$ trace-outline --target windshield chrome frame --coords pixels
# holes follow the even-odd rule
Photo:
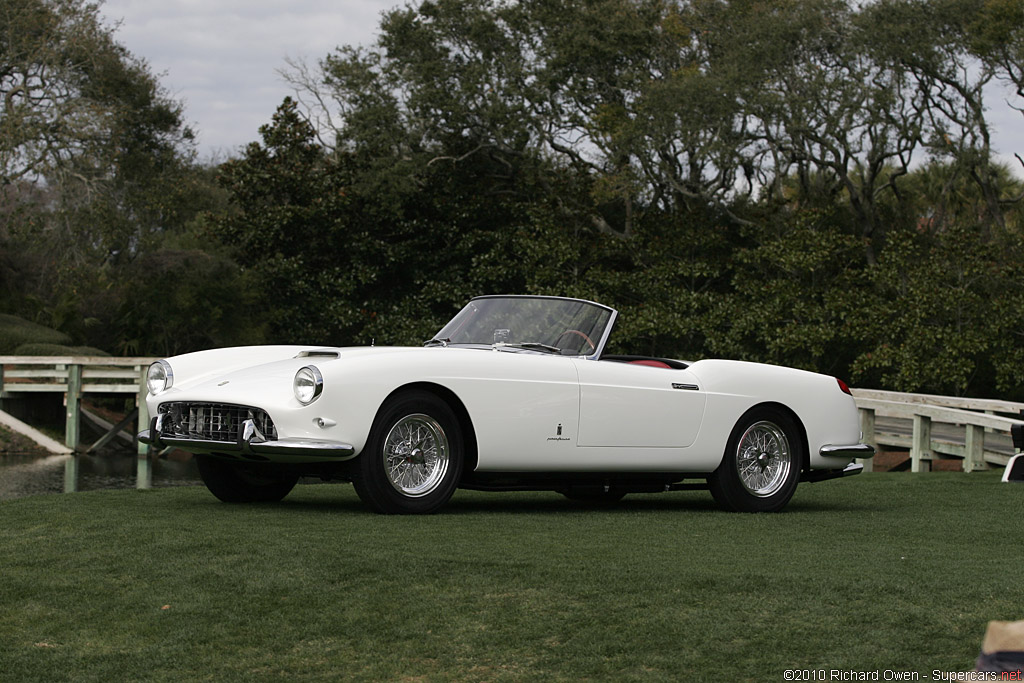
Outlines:
[[[601,337],[596,343],[596,350],[591,355],[567,356],[573,358],[584,358],[588,360],[596,360],[600,358],[609,339],[618,315],[618,311],[612,307],[596,302],[580,298],[545,295],[483,295],[471,298],[467,304],[481,299],[545,299],[577,302],[592,305],[610,312],[610,316]]]

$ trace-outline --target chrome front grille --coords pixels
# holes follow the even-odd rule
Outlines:
[[[191,402],[173,402],[160,404],[157,412],[161,416],[159,433],[160,437],[181,438],[204,441],[238,443],[244,421],[251,419],[262,440],[277,440],[276,427],[268,414],[262,409],[238,405]]]

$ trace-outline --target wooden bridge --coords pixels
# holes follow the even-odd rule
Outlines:
[[[852,389],[859,410],[864,441],[877,447],[886,446],[909,449],[912,472],[928,471],[935,460],[960,459],[963,471],[969,472],[1005,466],[1014,452],[1009,430],[1014,423],[1024,422],[1024,403],[987,399],[980,399],[859,389]],[[865,470],[870,469],[870,461],[865,461]]]
[[[148,447],[135,441],[135,434],[150,421],[145,400],[147,371],[154,358],[72,357],[36,357],[0,356],[0,423],[27,436],[52,452],[70,454],[93,452],[118,437],[135,443],[138,455],[137,486],[144,489],[152,485],[152,455]],[[929,471],[934,460],[960,459],[963,471],[969,472],[1005,466],[1014,451],[1010,437],[1010,426],[1016,422],[1024,422],[1024,403],[859,389],[854,389],[853,394],[859,409],[864,441],[877,447],[890,446],[910,451],[911,471]],[[62,394],[66,411],[64,444],[57,442],[2,411],[3,400],[21,398],[40,391]],[[135,407],[115,426],[81,408],[82,397],[87,394],[134,396]],[[94,443],[84,447],[80,439],[83,418],[107,431]],[[77,490],[77,458],[71,457],[66,466],[65,491]],[[872,463],[863,461],[866,471],[870,471]]]
[[[101,448],[117,437],[135,443],[138,455],[137,482],[138,488],[150,488],[152,480],[152,461],[148,447],[135,441],[136,426],[148,424],[149,416],[145,402],[147,370],[154,358],[0,356],[0,423],[26,436],[51,452],[61,454],[91,453]],[[5,400],[22,398],[39,393],[57,393],[62,395],[65,408],[65,436],[63,445],[2,410]],[[135,407],[117,424],[111,424],[81,406],[85,394],[134,396]],[[81,442],[81,425],[84,418],[106,432],[100,439],[86,447]],[[65,478],[65,491],[77,491],[78,473],[78,457],[70,457],[66,463]],[[134,430],[126,434],[123,430],[132,426]]]

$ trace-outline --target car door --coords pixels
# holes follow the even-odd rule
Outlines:
[[[692,445],[699,431],[707,397],[690,371],[611,361],[576,359],[575,363],[580,383],[580,412],[577,445],[583,447],[684,448]]]

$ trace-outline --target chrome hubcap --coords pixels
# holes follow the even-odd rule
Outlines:
[[[768,497],[778,492],[784,485],[788,478],[792,464],[790,445],[784,431],[773,423],[768,421],[761,421],[750,426],[740,439],[737,447],[736,464],[740,482],[752,494],[759,497]]]
[[[433,418],[424,414],[414,414],[401,418],[391,429],[384,442],[383,455],[386,474],[392,487],[405,496],[416,497],[427,495],[437,488],[443,480],[449,464],[449,447],[447,438],[440,424]]]

